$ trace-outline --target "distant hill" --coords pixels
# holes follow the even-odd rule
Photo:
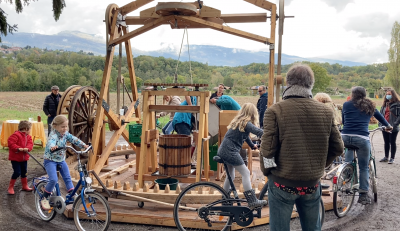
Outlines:
[[[10,46],[16,46],[23,47],[27,46],[51,49],[55,50],[60,49],[76,52],[82,50],[86,52],[92,52],[97,55],[105,55],[105,42],[103,38],[77,31],[64,31],[57,34],[51,35],[46,35],[34,33],[15,33],[2,38],[3,44]],[[207,45],[191,45],[190,50],[191,60],[218,66],[240,66],[247,65],[251,63],[269,63],[269,52],[261,51],[252,51],[241,49]],[[282,54],[282,65],[290,64],[297,61],[324,62],[331,64],[337,63],[346,66],[363,66],[368,64],[357,62],[335,60],[319,58],[304,58],[296,56],[291,56],[286,54]],[[170,58],[177,59],[178,57],[176,50],[170,48],[153,51],[142,51],[134,48],[132,48],[134,56],[144,55],[148,55],[157,57],[162,56],[166,58]],[[181,61],[188,61],[188,52],[182,52]],[[277,61],[277,54],[275,59]]]

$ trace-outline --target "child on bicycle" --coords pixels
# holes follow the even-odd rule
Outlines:
[[[11,161],[12,165],[14,171],[9,184],[8,193],[10,195],[14,195],[14,185],[18,177],[21,176],[22,191],[32,191],[32,188],[29,188],[27,181],[27,162],[29,159],[29,155],[27,152],[32,150],[33,146],[33,142],[31,137],[29,134],[31,130],[32,124],[27,121],[20,121],[18,127],[18,131],[16,131],[8,138],[9,156],[9,160]]]
[[[258,127],[258,121],[259,121],[257,108],[251,103],[245,103],[237,115],[228,126],[228,130],[218,150],[217,155],[223,159],[226,164],[228,169],[226,169],[234,180],[235,176],[235,168],[242,176],[242,181],[244,190],[244,195],[248,203],[248,207],[251,209],[264,206],[268,203],[264,200],[258,200],[253,189],[251,187],[250,172],[239,153],[245,140],[251,148],[257,149],[257,145],[250,140],[249,134],[252,133],[260,137],[263,135],[263,130]],[[228,178],[226,178],[224,184],[224,190],[229,192],[230,188],[230,183]]]
[[[87,148],[88,146],[83,142],[76,137],[72,135],[68,132],[68,121],[66,117],[62,115],[57,115],[54,119],[51,126],[53,128],[49,135],[48,142],[45,149],[44,158],[44,165],[47,173],[49,177],[49,181],[45,187],[45,191],[43,195],[43,199],[41,201],[41,205],[44,210],[49,210],[50,208],[48,198],[51,194],[55,186],[58,181],[57,172],[57,167],[65,183],[68,193],[72,192],[74,188],[69,171],[69,169],[65,161],[65,150],[60,150],[52,153],[52,151],[59,147],[65,147],[67,141],[82,148]]]

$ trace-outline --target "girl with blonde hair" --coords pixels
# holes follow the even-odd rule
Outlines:
[[[320,102],[325,104],[325,105],[333,110],[334,114],[335,121],[336,125],[341,125],[342,123],[342,114],[340,109],[343,107],[341,105],[337,105],[334,103],[329,95],[325,93],[317,93],[314,97],[314,99]]]
[[[71,197],[69,193],[73,191],[74,187],[70,175],[68,166],[65,161],[65,150],[61,150],[53,152],[52,151],[59,147],[66,147],[67,141],[74,145],[78,146],[81,148],[88,148],[88,146],[82,141],[68,132],[68,121],[66,117],[62,115],[57,115],[54,119],[51,125],[53,129],[51,130],[45,150],[44,157],[44,166],[49,177],[49,181],[45,187],[45,191],[43,195],[43,199],[41,201],[41,205],[44,210],[49,210],[50,208],[48,197],[51,195],[55,186],[58,181],[57,173],[57,169],[58,169],[65,183],[68,192],[67,199]]]
[[[251,133],[261,137],[263,133],[262,129],[258,128],[258,121],[259,121],[257,108],[251,103],[245,103],[237,115],[228,126],[228,130],[221,144],[217,155],[223,159],[226,164],[228,169],[226,169],[234,180],[235,176],[235,168],[242,176],[242,181],[244,189],[244,195],[248,203],[249,208],[254,209],[252,208],[260,207],[268,203],[264,200],[258,200],[253,189],[251,187],[250,172],[239,153],[245,140],[249,146],[255,149],[258,147],[250,140],[249,134]],[[230,189],[230,184],[228,178],[226,178],[224,184],[224,191],[225,189],[228,193]]]

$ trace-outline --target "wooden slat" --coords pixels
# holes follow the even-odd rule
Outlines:
[[[241,37],[259,42],[266,44],[267,43],[271,43],[270,39],[269,38],[257,35],[243,31],[229,27],[225,26],[215,23],[207,21],[203,19],[186,16],[174,16],[176,19],[181,20],[185,20],[191,22],[193,22],[207,26],[209,28],[223,32]]]
[[[171,89],[171,91],[161,91],[145,90],[141,91],[144,92],[149,92],[150,95],[159,96],[169,95],[182,96],[200,96],[202,93],[202,91],[178,91],[178,89]],[[208,91],[206,91],[206,96],[210,96],[212,94]],[[169,90],[168,88],[167,90]]]
[[[268,99],[268,107],[270,107],[274,102],[274,74],[275,60],[274,62],[275,54],[275,49],[270,49],[269,71],[269,73],[268,86],[270,86],[268,89],[268,94],[269,98]],[[271,39],[273,42],[274,45],[275,43],[275,39],[276,19],[276,5],[274,5],[271,14]]]
[[[166,17],[162,17],[139,28],[120,37],[116,39],[110,40],[109,44],[111,44],[116,45],[126,41],[137,36],[146,32],[159,26],[163,24],[163,22],[174,19],[174,16],[168,16]]]
[[[200,106],[191,106],[183,105],[185,106],[175,105],[150,105],[149,107],[149,111],[160,112],[185,112],[196,113],[200,112]]]
[[[144,139],[141,139],[140,156],[140,158],[138,166],[139,166],[138,179],[139,187],[143,187],[144,181],[143,176],[145,172],[146,170],[147,172],[146,165],[146,160],[147,144],[146,144]],[[143,119],[142,130],[142,134],[145,134],[145,131],[149,129],[148,126],[148,120],[149,120],[148,116],[149,110],[149,96],[148,92],[144,92],[143,95]]]
[[[272,11],[272,8],[274,4],[265,0],[243,0],[245,1],[259,7],[267,10]]]
[[[122,15],[125,15],[153,1],[155,0],[137,0],[125,5],[120,8],[119,9]]]

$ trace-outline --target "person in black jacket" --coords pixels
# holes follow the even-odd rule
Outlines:
[[[43,110],[46,115],[47,115],[48,129],[48,135],[50,134],[51,130],[51,124],[53,120],[57,115],[57,112],[58,104],[60,100],[61,96],[59,93],[59,87],[57,86],[52,86],[51,90],[52,92],[50,95],[46,96],[43,106]]]
[[[397,136],[399,132],[400,114],[400,104],[399,97],[395,91],[392,89],[387,91],[381,108],[380,112],[384,117],[387,122],[393,127],[392,133],[385,132],[381,132],[383,133],[384,143],[385,157],[379,161],[381,162],[388,162],[388,164],[393,164],[395,156],[397,149],[396,142]],[[389,150],[391,151],[391,156],[389,160]],[[381,122],[378,126],[382,126]]]
[[[263,128],[263,122],[264,114],[267,108],[268,100],[268,95],[266,86],[263,85],[258,87],[258,92],[260,96],[260,97],[257,103],[257,108],[259,116],[259,122],[260,128]]]
[[[224,84],[220,83],[217,91],[211,95],[210,100],[211,103],[216,104],[217,99],[222,96],[225,89],[225,88]]]

